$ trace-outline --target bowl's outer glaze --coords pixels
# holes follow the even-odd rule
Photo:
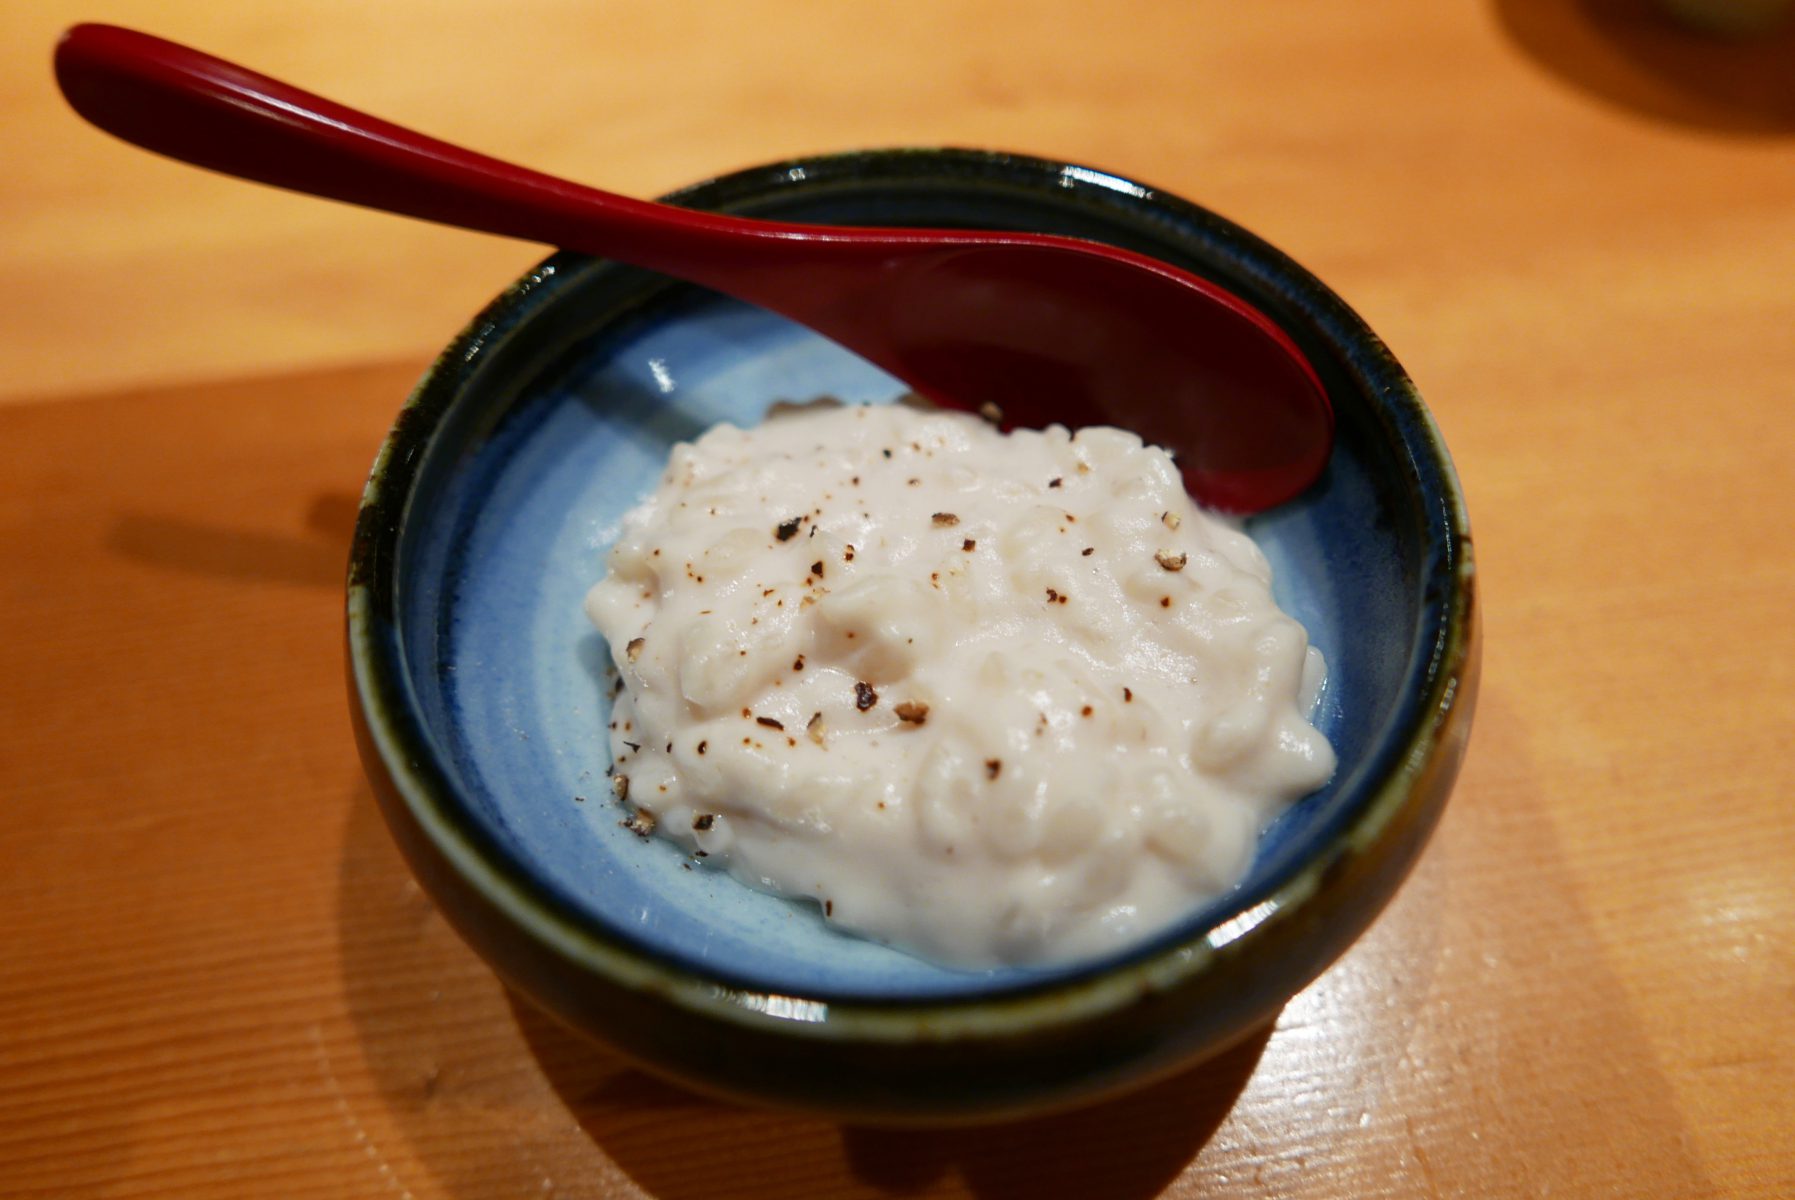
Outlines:
[[[853,399],[888,399],[896,385],[805,330],[631,269],[558,254],[495,302],[442,356],[403,410],[369,480],[351,568],[349,641],[358,742],[389,824],[418,877],[449,918],[506,979],[553,1013],[645,1064],[707,1091],[873,1120],[967,1120],[1045,1111],[1142,1083],[1223,1048],[1269,1018],[1362,932],[1405,875],[1436,820],[1462,756],[1475,694],[1478,642],[1468,527],[1449,459],[1412,385],[1376,337],[1329,291],[1270,247],[1205,211],[1097,171],[1039,160],[963,151],[897,151],[809,160],[749,170],[678,194],[676,202],[759,215],[865,224],[985,224],[1097,237],[1181,263],[1242,293],[1290,330],[1330,388],[1340,439],[1326,477],[1302,499],[1249,524],[1279,571],[1280,596],[1330,658],[1330,683],[1318,718],[1341,752],[1341,772],[1267,831],[1251,876],[1238,891],[1165,936],[1110,962],[1052,971],[954,973],[830,932],[814,915],[681,864],[670,844],[643,845],[618,829],[607,786],[605,648],[583,625],[577,597],[599,575],[610,523],[653,482],[668,446],[716,419],[756,420],[768,401],[831,392]]]

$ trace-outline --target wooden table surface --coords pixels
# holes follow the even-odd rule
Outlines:
[[[1795,1196],[1795,681],[1795,34],[1730,46],[1679,33],[1627,0],[1470,0],[802,3],[526,2],[267,5],[45,0],[0,11],[0,862],[0,1196],[213,1197],[1370,1196]],[[1482,700],[1462,781],[1425,859],[1372,932],[1250,1044],[1208,1067],[1119,1102],[1061,1117],[975,1132],[876,1132],[716,1105],[655,1081],[572,1039],[502,990],[413,885],[382,827],[352,750],[339,657],[343,563],[361,481],[392,411],[433,350],[538,251],[242,186],[148,158],[82,127],[55,98],[46,66],[56,32],[78,18],[137,23],[448,136],[639,195],[773,157],[862,145],[948,143],[1060,155],[1152,181],[1241,220],[1309,265],[1369,318],[1420,381],[1459,463],[1475,526],[1488,632]]]

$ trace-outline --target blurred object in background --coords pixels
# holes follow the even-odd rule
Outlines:
[[[1795,11],[1795,0],[1657,0],[1659,7],[1682,24],[1705,32],[1731,37],[1747,37],[1768,32],[1782,25]]]
[[[1795,132],[1795,0],[1490,0],[1500,28],[1530,58],[1553,75],[1590,96],[1647,120],[1732,135],[1787,138]]]

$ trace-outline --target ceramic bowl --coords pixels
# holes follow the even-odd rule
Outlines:
[[[449,346],[402,409],[368,480],[350,569],[347,635],[361,755],[397,842],[438,907],[506,982],[557,1017],[655,1071],[707,1092],[867,1121],[967,1121],[1037,1113],[1103,1097],[1200,1061],[1263,1025],[1366,927],[1411,866],[1443,806],[1470,726],[1477,657],[1470,537],[1448,453],[1411,383],[1381,342],[1340,299],[1281,253],[1216,215],[1152,188],[1081,166],[1009,155],[931,150],[845,154],[748,169],[671,196],[678,204],[803,222],[1020,228],[1110,241],[1207,274],[1263,308],[1304,348],[1326,384],[1338,416],[1338,443],[1324,477],[1300,499],[1248,523],[1277,570],[1279,602],[1305,625],[1331,665],[1317,720],[1339,751],[1337,776],[1266,830],[1248,878],[1234,891],[1146,944],[1102,960],[1051,969],[953,971],[830,930],[815,912],[690,865],[675,846],[625,831],[608,786],[608,651],[580,609],[621,515],[653,486],[669,448],[721,420],[752,424],[777,400],[888,401],[902,390],[893,380],[817,336],[771,315],[635,269],[564,253],[551,257],[499,298]]]

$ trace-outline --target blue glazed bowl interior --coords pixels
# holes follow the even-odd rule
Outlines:
[[[972,973],[940,967],[827,928],[814,906],[764,894],[690,861],[672,844],[625,831],[608,782],[609,652],[581,611],[622,515],[654,486],[670,448],[720,421],[755,424],[774,402],[831,395],[853,403],[888,403],[903,391],[899,383],[818,336],[768,313],[611,265],[560,255],[500,302],[419,393],[429,432],[411,476],[395,571],[399,626],[390,632],[420,730],[455,792],[447,802],[529,894],[642,953],[730,985],[791,995],[882,1000],[991,996],[1103,968],[1104,963]],[[1274,891],[1344,827],[1399,758],[1441,615],[1440,571],[1413,485],[1413,439],[1428,436],[1371,405],[1380,362],[1353,362],[1325,333],[1292,326],[1335,395],[1341,441],[1323,481],[1297,502],[1247,522],[1276,569],[1279,602],[1306,627],[1331,669],[1316,719],[1340,754],[1334,781],[1290,810],[1265,833],[1249,878],[1233,893],[1125,958],[1142,957],[1191,938]],[[1021,200],[1009,222],[1097,235],[1173,258],[1179,252],[1276,313],[1302,300],[1258,288],[1251,267],[1187,229],[1114,230],[1099,195],[1090,214],[1037,211]],[[809,219],[947,225],[956,216],[885,192],[873,197],[817,190],[801,213]]]

